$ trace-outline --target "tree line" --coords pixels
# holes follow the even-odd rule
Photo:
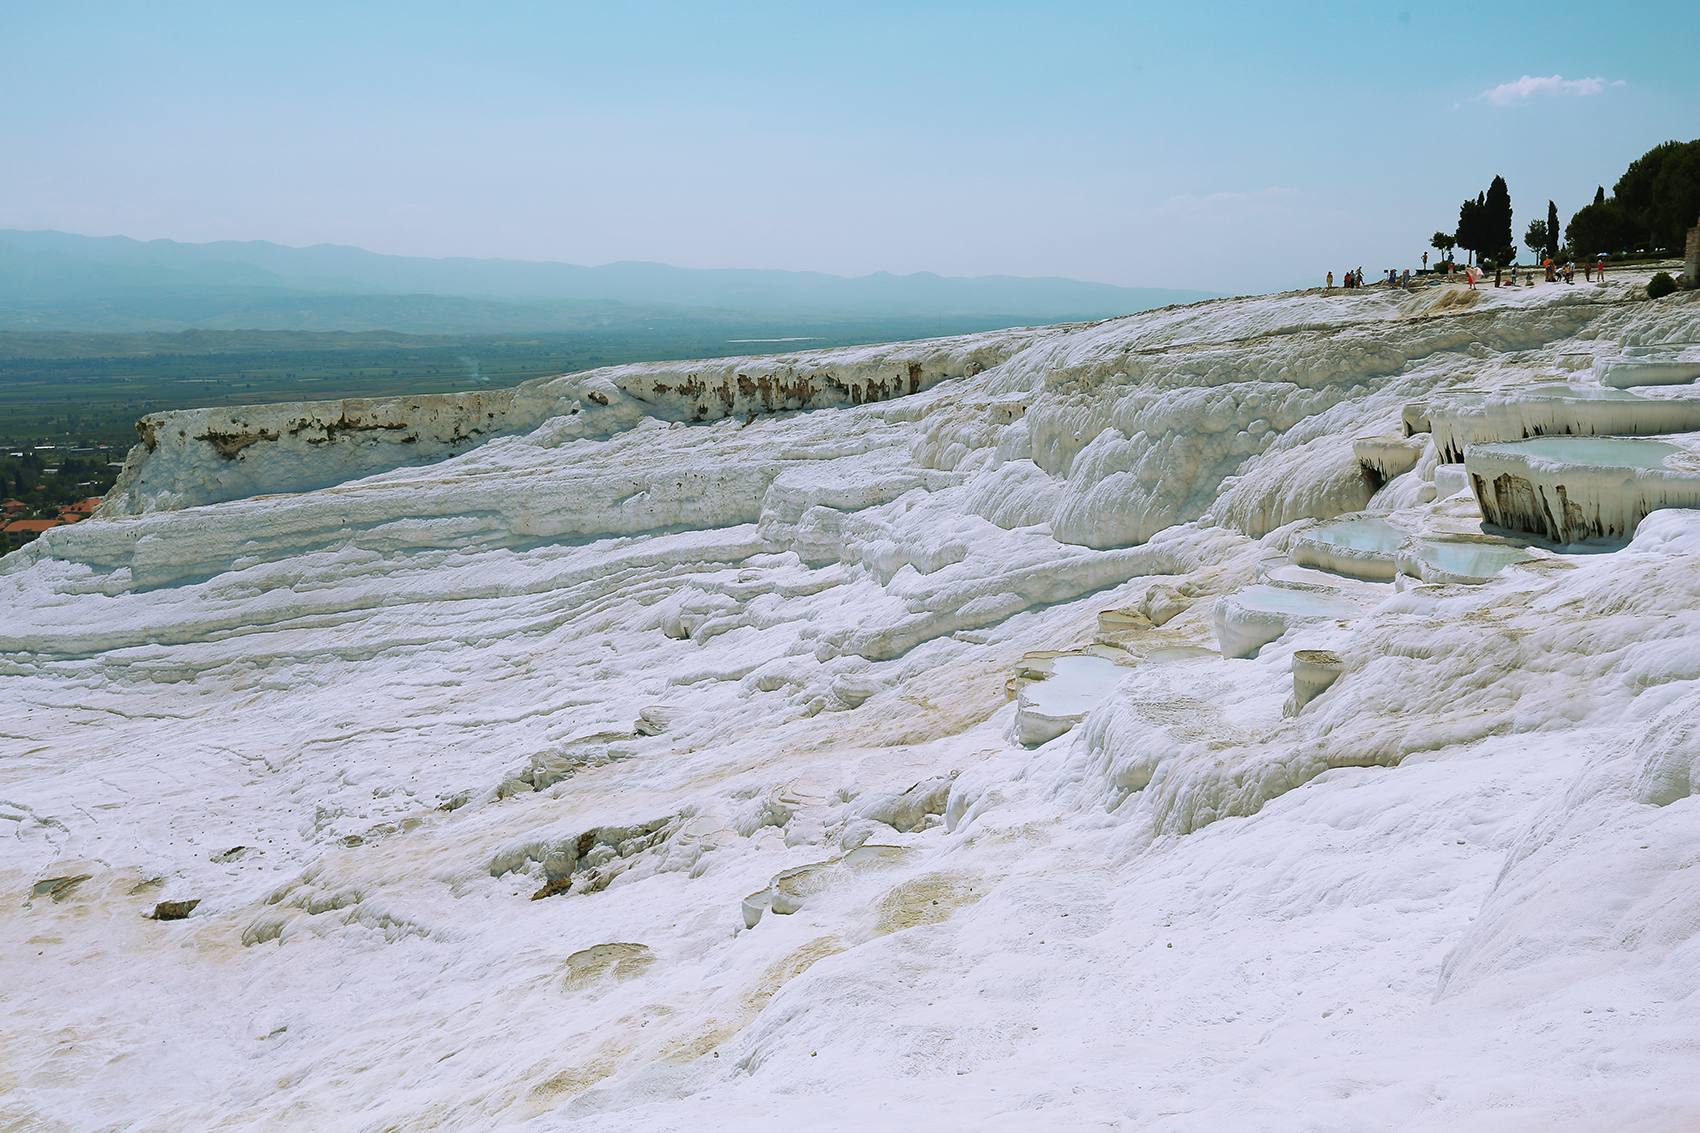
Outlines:
[[[1665,141],[1634,161],[1614,185],[1611,197],[1600,186],[1592,203],[1577,211],[1564,230],[1569,245],[1582,254],[1680,250],[1684,245],[1686,231],[1700,220],[1700,139],[1688,142]]]
[[[1599,255],[1681,250],[1687,229],[1700,221],[1700,141],[1664,142],[1631,163],[1608,197],[1603,186],[1597,189],[1593,202],[1579,210],[1562,227],[1556,204],[1549,200],[1546,219],[1531,221],[1522,241],[1539,258],[1591,257]],[[1435,233],[1430,244],[1448,258],[1454,249],[1463,249],[1484,267],[1503,266],[1516,258],[1510,194],[1504,178],[1496,175],[1487,190],[1461,203],[1456,230]]]

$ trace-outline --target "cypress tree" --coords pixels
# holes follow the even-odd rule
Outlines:
[[[1485,216],[1487,209],[1485,194],[1479,194],[1475,200],[1467,199],[1461,204],[1458,227],[1455,239],[1458,246],[1479,256],[1487,250]]]
[[[1486,193],[1482,211],[1482,252],[1497,263],[1503,264],[1515,257],[1515,243],[1512,231],[1513,211],[1507,184],[1502,176],[1495,176]]]
[[[1549,204],[1547,222],[1549,242],[1547,252],[1548,256],[1557,259],[1558,241],[1562,232],[1555,203],[1549,200]]]

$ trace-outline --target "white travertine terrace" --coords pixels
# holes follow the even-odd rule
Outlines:
[[[1313,566],[1353,577],[1374,580],[1391,580],[1397,572],[1397,557],[1400,546],[1411,536],[1408,530],[1394,526],[1375,516],[1355,516],[1338,519],[1294,532],[1288,543],[1288,555],[1293,563],[1304,566]]]
[[[1286,636],[1289,632],[1309,624],[1353,619],[1364,612],[1364,606],[1352,597],[1335,590],[1299,585],[1255,585],[1218,599],[1214,611],[1215,633],[1223,657],[1245,657],[1253,655],[1263,646]]]
[[[1490,581],[1508,566],[1537,558],[1524,547],[1502,539],[1479,536],[1454,536],[1449,538],[1411,539],[1401,546],[1396,557],[1399,573],[1431,583],[1479,585]]]
[[[1594,358],[1592,365],[1594,377],[1602,386],[1617,388],[1664,385],[1687,384],[1700,377],[1700,347],[1690,343],[1662,343],[1654,345],[1628,346],[1618,355],[1601,355]]]
[[[1301,711],[1309,703],[1328,689],[1339,678],[1342,668],[1342,662],[1337,654],[1324,650],[1299,650],[1294,652],[1292,665],[1293,679],[1293,711]]]
[[[1421,458],[1429,439],[1426,434],[1410,436],[1400,433],[1392,433],[1379,436],[1357,438],[1353,442],[1353,453],[1364,467],[1374,472],[1384,483],[1414,468]]]
[[[1435,498],[1444,499],[1469,490],[1469,482],[1465,467],[1461,461],[1457,463],[1440,465],[1434,469]]]
[[[1559,436],[1467,446],[1469,475],[1577,504],[1551,538],[1611,534],[1581,553],[1492,532],[1434,441],[1357,451],[1471,392],[1508,404],[1598,358],[1700,339],[1700,305],[1689,292],[1650,302],[1627,272],[1598,287],[1304,293],[1218,301],[1095,323],[766,358],[622,367],[536,382],[503,395],[160,414],[102,513],[0,559],[0,884],[16,898],[0,910],[0,1128],[79,1133],[116,1129],[537,1130],[1055,1129],[1679,1129],[1700,1126],[1700,922],[1692,877],[1700,820],[1700,520],[1683,470],[1617,458],[1689,440]],[[1400,532],[1389,583],[1300,563],[1328,525],[1372,519]],[[1089,656],[1110,666],[1090,680],[1020,678],[1037,660]],[[1300,668],[1329,653],[1327,690],[1298,705]]]
[[[1026,745],[1038,745],[1055,738],[1077,724],[1112,691],[1129,672],[1127,668],[1105,657],[1084,653],[1062,655],[1052,660],[1046,679],[1024,684],[1017,693],[1017,709],[1011,733],[1016,742]]]
[[[1627,539],[1650,512],[1664,507],[1700,508],[1700,433],[1655,439],[1611,437],[1548,437],[1512,443],[1471,445],[1466,451],[1465,465],[1484,517],[1497,527],[1539,535],[1563,545],[1598,539]]]
[[[1686,396],[1647,396],[1626,390],[1573,386],[1540,386],[1528,389],[1508,389],[1489,394],[1476,393],[1429,400],[1426,408],[1442,463],[1461,463],[1467,445],[1561,435],[1596,436],[1680,433],[1700,430],[1700,391],[1682,391]]]

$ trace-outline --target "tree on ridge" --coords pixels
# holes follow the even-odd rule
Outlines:
[[[1631,241],[1629,225],[1619,202],[1605,197],[1603,191],[1596,195],[1595,201],[1579,210],[1570,220],[1564,233],[1567,244],[1576,255],[1587,257],[1620,253]]]
[[[1630,229],[1631,244],[1655,250],[1682,248],[1687,229],[1700,217],[1700,139],[1688,142],[1668,141],[1653,148],[1632,163],[1614,186],[1613,197],[1621,207]]]
[[[1479,194],[1474,201],[1466,199],[1461,205],[1456,240],[1457,245],[1475,253],[1476,262],[1484,264],[1490,260],[1502,263],[1515,256],[1515,244],[1512,234],[1512,208],[1508,188],[1502,176],[1496,176],[1487,191]]]
[[[1495,175],[1486,194],[1481,218],[1482,226],[1482,253],[1502,265],[1515,257],[1515,242],[1512,228],[1513,210],[1507,184],[1502,176]]]
[[[1472,200],[1467,198],[1460,206],[1458,225],[1455,236],[1457,246],[1466,250],[1470,255],[1467,262],[1474,262],[1475,254],[1483,250],[1483,214],[1486,208],[1485,193]]]
[[[1608,197],[1603,185],[1597,187],[1592,202],[1578,210],[1567,224],[1561,223],[1555,201],[1549,200],[1545,222],[1530,222],[1523,241],[1539,256],[1559,257],[1562,245],[1569,256],[1589,256],[1639,250],[1666,251],[1682,249],[1688,229],[1700,221],[1700,138],[1689,142],[1667,141],[1651,149],[1631,163]],[[1462,203],[1455,236],[1436,233],[1430,244],[1445,253],[1455,246],[1470,252],[1475,263],[1516,254],[1510,228],[1509,194],[1502,177],[1495,177],[1490,190]],[[1544,246],[1537,247],[1537,224],[1545,230]]]
[[[1535,255],[1538,260],[1549,244],[1547,224],[1545,220],[1536,220],[1530,222],[1527,229],[1524,243]]]

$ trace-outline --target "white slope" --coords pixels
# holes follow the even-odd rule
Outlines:
[[[1639,302],[1629,278],[1606,286],[1396,296],[1372,291],[1218,301],[1100,323],[772,359],[624,368],[530,384],[469,441],[457,401],[428,402],[432,464],[387,428],[327,430],[352,410],[305,406],[160,418],[105,512],[0,560],[0,922],[0,1130],[1378,1129],[1677,1130],[1700,1125],[1700,512],[1656,510],[1630,543],[1535,557],[1478,587],[1343,580],[1280,560],[1304,523],[1367,508],[1404,530],[1447,538],[1481,531],[1469,497],[1433,499],[1434,449],[1378,491],[1351,442],[1398,431],[1408,401],[1563,381],[1580,355],[1696,338],[1700,308],[1688,295]],[[1034,749],[1016,744],[1008,683],[1028,652],[1094,644],[1127,674],[1074,729]],[[1248,657],[1221,656],[1212,618],[1281,590],[1326,598],[1330,617],[1294,619]],[[1344,675],[1295,715],[1284,712],[1296,649],[1333,650]],[[403,406],[358,407],[360,422],[412,426]],[[162,902],[193,901],[186,920],[145,919]]]

